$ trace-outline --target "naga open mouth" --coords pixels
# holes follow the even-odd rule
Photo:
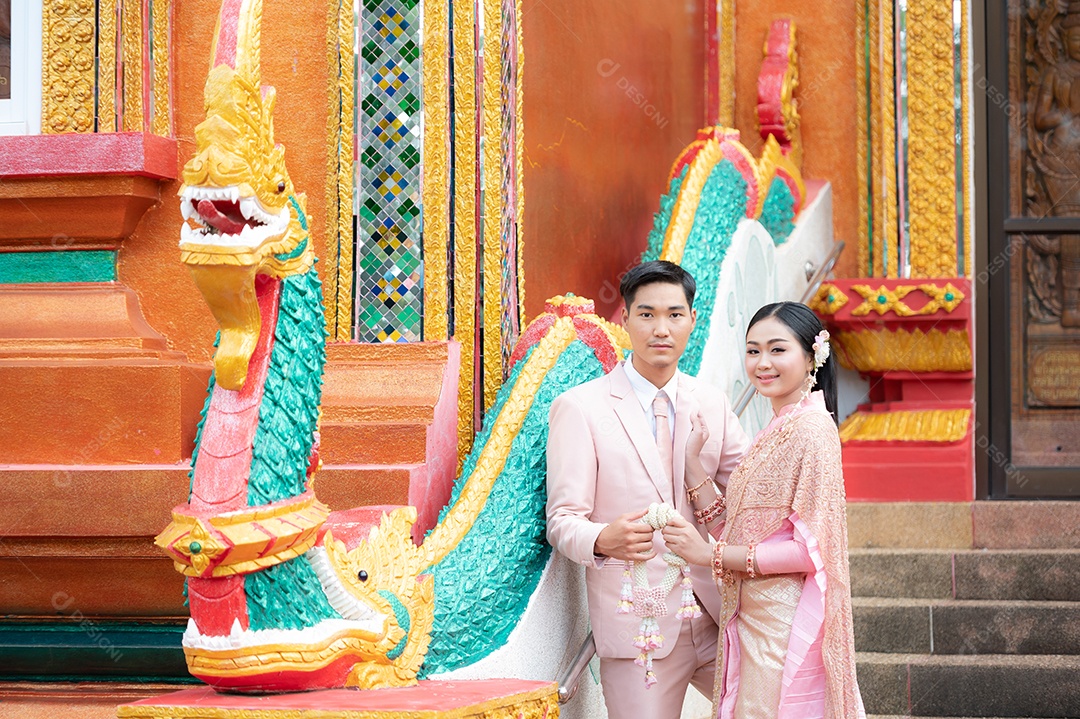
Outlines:
[[[289,220],[288,206],[276,214],[265,211],[255,195],[241,196],[238,186],[216,188],[210,187],[189,186],[182,191],[180,206],[183,220],[180,245],[190,244],[253,248],[257,247],[267,240],[284,234],[288,228]]]

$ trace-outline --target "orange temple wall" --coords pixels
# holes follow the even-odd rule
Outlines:
[[[757,73],[761,63],[762,48],[770,23],[780,16],[795,20],[800,81],[795,93],[801,118],[804,177],[827,180],[832,184],[834,237],[847,243],[835,269],[836,277],[859,276],[856,267],[859,210],[856,120],[857,116],[856,67],[856,3],[797,3],[781,0],[756,0],[736,4],[736,51],[735,55],[736,87],[735,122],[748,146],[755,155],[760,153],[755,112]]]

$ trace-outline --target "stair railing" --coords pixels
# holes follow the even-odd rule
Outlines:
[[[573,661],[559,681],[558,692],[558,702],[564,704],[575,696],[582,674],[595,654],[595,642],[591,631],[584,640]],[[814,270],[811,263],[807,263],[807,271],[809,284],[798,301],[805,304],[814,297],[829,272],[833,269],[845,245],[844,241],[838,241],[834,245],[829,254],[821,266]],[[757,392],[752,384],[747,384],[733,405],[733,411],[737,416],[741,416]]]

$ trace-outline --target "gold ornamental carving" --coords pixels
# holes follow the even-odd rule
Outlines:
[[[143,72],[144,60],[143,56],[142,9],[142,0],[122,0],[122,13],[123,89],[123,131],[136,132],[144,130],[143,84]]]
[[[810,302],[808,306],[812,309],[822,314],[833,315],[849,302],[849,297],[839,288],[834,285],[828,284],[823,284],[818,290],[814,297]]]
[[[883,285],[875,289],[869,285],[853,285],[852,289],[863,297],[863,302],[851,310],[852,316],[866,316],[872,311],[877,312],[878,316],[891,312],[901,317],[906,317],[930,315],[940,310],[950,313],[964,301],[965,295],[950,282],[943,287],[930,283],[915,285],[898,285],[890,290]],[[928,297],[927,303],[917,309],[913,309],[903,300],[911,293],[918,290]]]
[[[55,134],[70,132],[90,132],[94,131],[95,71],[95,45],[97,37],[95,17],[96,7],[94,0],[46,0],[43,4],[43,60],[42,133]]]
[[[462,468],[465,457],[471,449],[474,437],[475,396],[474,391],[475,349],[475,309],[478,301],[477,250],[477,165],[478,143],[477,123],[472,119],[477,116],[476,65],[477,50],[474,32],[468,30],[453,33],[454,115],[459,121],[454,123],[455,154],[454,159],[454,205],[453,212],[455,235],[453,275],[454,279],[455,336],[461,344],[461,357],[458,399],[458,471]],[[475,3],[453,3],[453,27],[473,29],[477,21]],[[488,34],[496,33],[497,23]],[[493,188],[484,195],[495,193]]]
[[[447,248],[449,239],[450,211],[449,201],[450,173],[449,70],[449,8],[447,0],[423,0],[423,41],[421,55],[421,75],[424,120],[422,204],[424,235],[424,339],[431,341],[445,340],[448,336],[448,285]]]
[[[874,330],[844,331],[837,332],[833,336],[837,349],[837,356],[842,366],[865,373],[876,372],[966,372],[973,368],[970,336],[965,329],[950,329],[944,332],[934,327],[925,333],[920,329],[908,330],[901,328],[894,331],[882,328]]]
[[[407,719],[557,719],[559,712],[557,685],[553,683],[549,686],[444,711],[438,708],[420,709],[408,712]],[[127,704],[116,708],[119,719],[250,719],[255,715],[250,708],[238,709],[208,706],[163,706]],[[260,719],[359,719],[401,719],[407,715],[398,710],[386,711],[374,709],[355,710],[338,708],[332,710],[287,708],[279,709],[260,708],[257,714]]]
[[[115,132],[117,128],[116,78],[117,66],[117,29],[119,25],[117,0],[98,0],[99,25],[98,58],[98,132]]]
[[[481,10],[484,14],[483,55],[483,140],[482,144],[483,200],[482,220],[483,270],[483,298],[481,306],[483,315],[481,385],[483,411],[489,410],[503,381],[501,323],[502,293],[501,273],[502,257],[501,229],[503,213],[509,209],[503,206],[502,191],[502,133],[507,131],[502,122],[502,0],[483,0]]]
[[[853,441],[900,441],[953,442],[961,440],[967,433],[971,415],[971,409],[936,409],[928,410],[881,412],[855,412],[847,418],[839,428],[842,443]]]
[[[955,105],[955,58],[953,4],[939,0],[910,0],[906,13],[906,49],[903,66],[897,64],[895,4],[884,0],[870,0],[856,5],[857,119],[856,164],[858,168],[859,215],[858,274],[877,277],[900,277],[903,249],[898,243],[904,230],[898,219],[899,204],[898,183],[907,190],[910,276],[933,278],[970,274],[971,238],[970,78],[968,70],[970,1],[960,0],[961,116],[958,123]],[[907,177],[898,177],[897,152],[897,73],[906,68],[908,139],[905,157]],[[963,196],[957,204],[957,162],[961,167],[960,191]],[[958,235],[957,225],[962,213],[963,223]],[[965,256],[958,257],[961,245]]]
[[[171,0],[152,0],[152,34],[151,38],[153,51],[153,99],[152,130],[154,134],[161,136],[169,136],[173,135],[170,99],[170,86],[169,69],[171,65],[170,48],[172,33],[172,15]]]
[[[516,104],[516,144],[515,151],[517,215],[517,280],[519,317],[523,323],[526,319],[525,298],[524,236],[525,218],[524,157],[524,104],[523,81],[524,72],[523,11],[523,0],[516,0],[515,25],[517,58],[515,82]]]
[[[155,540],[155,544],[171,555],[178,572],[190,577],[219,577],[247,573],[266,568],[303,554],[315,544],[318,530],[329,513],[328,507],[317,501],[313,493],[309,492],[295,501],[202,518],[173,511],[173,520]]]
[[[908,145],[908,180],[911,253],[911,277],[954,277],[957,272],[956,133],[954,90],[953,5],[939,0],[910,0],[907,10],[907,71],[909,140]]]

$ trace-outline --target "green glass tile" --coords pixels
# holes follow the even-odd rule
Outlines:
[[[69,250],[67,251],[19,252],[0,253],[0,284],[35,283],[95,282],[111,282],[116,280],[116,252],[107,250],[96,251]]]

